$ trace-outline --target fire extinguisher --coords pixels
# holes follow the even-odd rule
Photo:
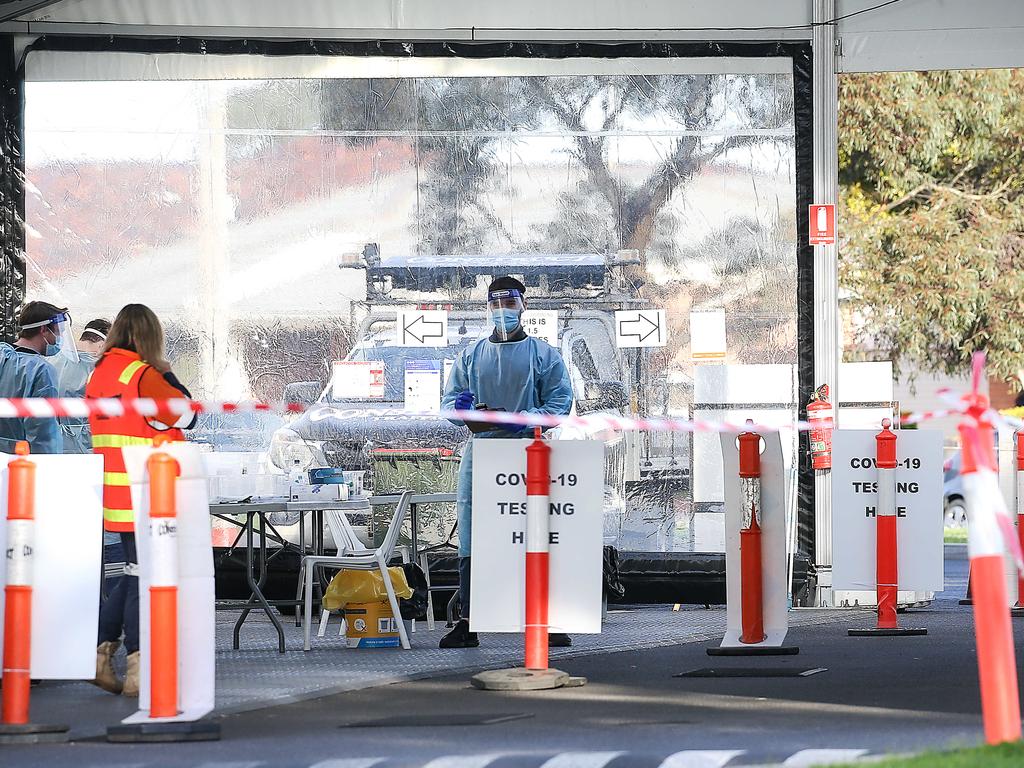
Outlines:
[[[824,384],[815,391],[807,407],[807,419],[810,424],[809,437],[810,451],[813,469],[831,469],[831,462],[833,419],[833,405],[828,402],[829,392],[828,384]]]

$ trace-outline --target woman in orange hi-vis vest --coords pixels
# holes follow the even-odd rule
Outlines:
[[[120,533],[126,564],[125,575],[101,606],[98,638],[96,684],[113,693],[137,697],[139,682],[139,609],[136,543],[129,481],[122,452],[124,446],[151,445],[156,435],[165,434],[173,440],[185,440],[181,430],[194,426],[195,414],[180,416],[161,408],[154,417],[145,417],[132,413],[114,417],[90,415],[93,451],[104,457],[103,512],[105,530]],[[145,305],[129,304],[118,313],[107,337],[101,358],[84,390],[86,398],[150,398],[161,400],[190,397],[188,390],[176,379],[165,359],[163,329],[156,315]],[[128,658],[127,673],[123,682],[117,677],[112,660],[119,646],[122,630]]]

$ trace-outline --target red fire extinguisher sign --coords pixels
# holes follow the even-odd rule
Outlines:
[[[809,206],[809,245],[830,245],[835,244],[836,229],[835,224],[835,204],[817,204]]]

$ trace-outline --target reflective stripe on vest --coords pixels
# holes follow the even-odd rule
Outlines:
[[[153,445],[153,438],[149,437],[142,437],[114,434],[96,434],[94,430],[92,438],[93,448],[121,448],[129,446]]]
[[[103,481],[105,485],[114,486],[130,486],[129,475],[125,472],[111,472],[105,471],[103,474]]]
[[[118,381],[123,385],[127,385],[131,380],[134,375],[139,369],[143,368],[146,364],[139,360],[135,360],[127,364],[119,376]]]

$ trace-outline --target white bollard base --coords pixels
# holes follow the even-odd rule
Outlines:
[[[504,691],[523,691],[546,690],[568,687],[579,687],[586,684],[586,678],[573,677],[562,671],[554,669],[540,670],[530,670],[523,668],[510,668],[512,669],[491,670],[479,673],[471,678],[471,682],[474,687],[481,690]]]

